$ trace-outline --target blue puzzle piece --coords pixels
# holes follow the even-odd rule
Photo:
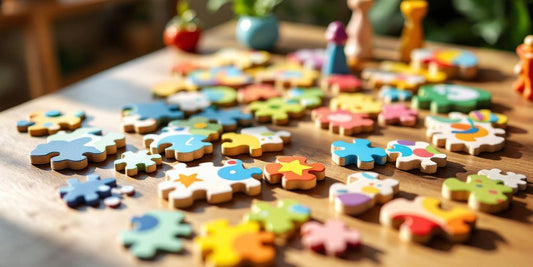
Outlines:
[[[65,201],[69,207],[75,207],[84,204],[94,206],[98,204],[100,199],[111,195],[111,187],[116,187],[116,180],[113,178],[108,178],[101,180],[99,175],[92,174],[87,176],[87,181],[82,183],[76,178],[70,179],[66,182],[70,185],[69,186],[60,188],[60,195]]]
[[[198,116],[207,118],[211,121],[215,121],[223,126],[225,131],[227,131],[237,128],[237,123],[240,125],[246,125],[251,124],[252,114],[248,113],[243,113],[239,108],[225,109],[217,109],[214,107],[209,107],[205,109],[200,113],[193,116],[194,117],[198,117]]]
[[[247,169],[245,169],[241,160],[232,159],[227,161],[224,167],[220,168],[217,173],[220,178],[233,181],[245,180],[251,177],[263,174],[262,171],[259,167],[254,167]]]
[[[157,102],[145,103],[139,103],[126,105],[121,109],[129,115],[139,115],[141,120],[151,119],[149,118],[155,119],[158,123],[159,126],[169,121],[183,118],[184,114],[183,112],[178,110],[178,105],[169,105],[164,102],[166,101],[155,101]]]
[[[379,93],[379,97],[383,99],[386,103],[392,102],[405,101],[410,100],[412,96],[412,92],[407,90],[401,90],[393,87],[387,86],[383,86]]]
[[[154,145],[159,148],[161,146],[167,144],[172,144],[164,150],[171,150],[175,151],[179,153],[190,153],[201,149],[207,146],[213,145],[209,142],[202,142],[208,138],[203,135],[176,134],[174,135],[166,136],[158,140]]]
[[[363,139],[354,139],[353,143],[349,143],[342,141],[337,141],[333,142],[331,148],[332,154],[332,158],[338,165],[345,166],[351,164],[356,164],[358,168],[363,169],[371,169],[374,167],[374,163],[381,165],[385,164],[387,160],[387,155],[384,149],[380,148],[374,148],[370,147],[370,141]]]
[[[99,155],[106,152],[100,150],[93,146],[86,144],[92,141],[92,137],[84,137],[68,141],[60,140],[56,140],[43,144],[38,145],[35,149],[30,152],[31,164],[44,164],[49,163],[52,165],[52,169],[62,169],[61,163],[65,162],[70,163],[82,162],[83,161],[87,162],[87,157],[93,155]],[[78,169],[86,167],[87,164],[81,164],[85,166],[76,168],[72,168],[72,166],[66,166],[72,169]]]

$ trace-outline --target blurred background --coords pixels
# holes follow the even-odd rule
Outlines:
[[[176,12],[176,0],[0,0],[0,111],[46,93],[52,92],[72,83],[116,65],[164,47],[162,35],[165,25]],[[424,21],[425,36],[428,40],[512,51],[523,40],[524,36],[532,33],[533,0],[429,0],[428,14]],[[276,13],[281,20],[325,26],[334,20],[348,21],[351,13],[346,6],[346,0],[286,0],[277,8]],[[403,25],[403,19],[399,10],[400,0],[375,0],[370,16],[375,32],[384,35],[399,36]],[[206,0],[191,0],[190,5],[197,13],[203,28],[207,29],[235,17],[229,6],[225,6],[214,16],[206,8]]]

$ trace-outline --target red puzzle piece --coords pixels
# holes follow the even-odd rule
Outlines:
[[[282,182],[282,187],[288,190],[299,189],[305,190],[315,188],[317,180],[321,180],[325,179],[325,167],[323,164],[319,163],[308,164],[306,157],[290,156],[281,156],[283,157],[278,157],[276,163],[270,163],[264,166],[264,177],[268,182],[274,184]]]

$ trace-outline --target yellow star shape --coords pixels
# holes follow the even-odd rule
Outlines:
[[[303,170],[311,169],[312,167],[310,166],[302,165],[299,160],[293,160],[295,161],[287,162],[281,162],[279,163],[283,166],[279,169],[279,172],[292,172],[296,174],[301,176],[303,172]]]
[[[198,181],[204,181],[201,179],[197,178],[198,173],[193,173],[195,174],[187,175],[179,174],[179,178],[174,180],[175,182],[179,182],[181,183],[187,188],[195,182]]]

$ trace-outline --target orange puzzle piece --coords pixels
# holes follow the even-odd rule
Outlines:
[[[308,164],[306,157],[290,156],[277,157],[276,163],[270,163],[264,166],[264,177],[268,182],[274,184],[282,182],[282,187],[288,190],[300,189],[305,190],[315,188],[317,180],[320,181],[325,179],[325,167],[323,164],[319,163]]]

